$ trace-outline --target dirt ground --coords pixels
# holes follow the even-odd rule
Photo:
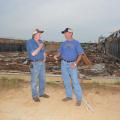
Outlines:
[[[74,100],[67,102],[62,102],[61,99],[65,97],[65,93],[63,83],[59,81],[55,81],[53,80],[52,82],[48,81],[46,87],[46,93],[50,95],[50,98],[47,99],[42,97],[40,103],[36,103],[32,101],[31,94],[31,90],[30,83],[26,83],[22,84],[19,88],[9,89],[2,90],[0,93],[0,120],[120,120],[120,86],[110,86],[108,87],[90,84],[82,85],[85,101],[86,99],[90,107],[95,111],[91,111],[87,106],[83,100],[81,107],[75,106],[76,100],[75,101],[75,96],[73,95]]]

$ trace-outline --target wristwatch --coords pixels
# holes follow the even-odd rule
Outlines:
[[[78,66],[76,65],[78,64],[74,63],[75,66]]]

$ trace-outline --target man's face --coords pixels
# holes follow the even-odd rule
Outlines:
[[[66,39],[72,39],[73,33],[71,32],[65,32],[64,35]]]
[[[34,35],[34,39],[37,41],[40,39],[41,35],[41,33],[38,33]]]

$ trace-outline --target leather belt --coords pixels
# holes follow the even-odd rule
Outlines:
[[[75,60],[70,61],[62,59],[64,61],[70,63],[71,62],[75,62]]]
[[[30,60],[30,62],[43,62],[43,60],[34,60],[36,61]]]

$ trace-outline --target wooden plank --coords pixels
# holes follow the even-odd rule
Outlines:
[[[83,54],[82,57],[82,61],[87,65],[91,65],[91,62],[88,58],[86,54]]]

